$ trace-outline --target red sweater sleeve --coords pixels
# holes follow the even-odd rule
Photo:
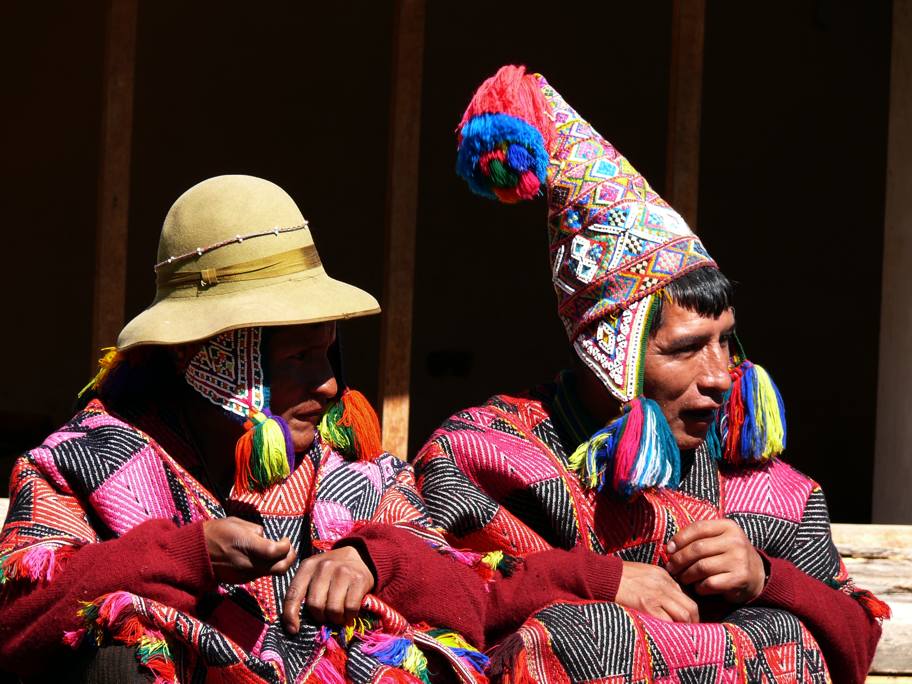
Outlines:
[[[623,562],[615,556],[603,556],[581,548],[567,551],[557,549],[531,554],[507,578],[499,574],[489,584],[473,569],[434,549],[416,535],[392,526],[371,524],[363,526],[335,546],[355,545],[373,566],[376,582],[373,593],[398,611],[412,623],[425,622],[435,626],[453,628],[480,650],[508,632],[517,628],[535,611],[553,601],[614,600],[620,580]]]
[[[108,592],[124,590],[155,600],[186,612],[193,612],[201,595],[217,587],[206,547],[201,522],[181,527],[168,520],[152,520],[143,523],[121,537],[108,541],[88,544],[69,556],[52,581],[19,591],[10,584],[0,603],[0,669],[26,676],[38,673],[53,655],[68,650],[63,641],[64,632],[80,627],[77,613],[81,601],[90,601]]]
[[[789,561],[763,555],[769,564],[770,574],[765,589],[751,604],[785,609],[800,619],[810,631],[819,644],[834,682],[856,683],[865,681],[881,632],[880,624],[855,599],[841,591],[832,588],[803,572]]]

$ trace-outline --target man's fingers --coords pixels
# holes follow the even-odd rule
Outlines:
[[[331,583],[331,577],[327,570],[326,565],[318,562],[317,567],[308,587],[306,599],[306,605],[311,616],[318,622],[327,622],[326,614],[327,598]]]
[[[291,568],[296,559],[297,555],[295,550],[289,543],[289,548],[284,558],[283,558],[272,565],[269,569],[269,574],[274,575],[283,575]]]
[[[285,597],[283,605],[282,620],[287,631],[292,634],[296,634],[300,628],[300,611],[308,592],[308,588],[315,568],[315,564],[305,561],[298,570],[290,585]]]
[[[683,585],[689,585],[702,580],[711,576],[730,571],[733,563],[730,554],[723,553],[716,555],[703,557],[698,559],[680,572],[677,576],[678,581]]]
[[[696,593],[702,596],[724,593],[733,588],[735,584],[735,576],[731,573],[722,573],[709,576],[694,585],[694,589]]]
[[[345,604],[345,614],[343,624],[347,625],[351,623],[360,611],[363,600],[370,588],[365,578],[359,578],[350,584],[346,597]]]
[[[285,538],[277,541],[271,540],[264,537],[253,537],[248,540],[248,545],[246,551],[255,565],[259,565],[268,564],[267,567],[285,558],[291,548],[291,544],[289,540]]]
[[[730,546],[725,535],[699,538],[678,549],[675,553],[670,556],[666,569],[671,575],[680,578],[681,573],[698,561],[704,558],[720,555],[728,551]]]
[[[669,554],[673,554],[679,549],[683,548],[694,541],[701,538],[717,536],[725,532],[732,523],[727,519],[723,518],[721,519],[695,521],[677,533],[673,537],[666,547]]]
[[[353,583],[353,579],[339,569],[332,578],[327,594],[325,610],[326,619],[330,622],[336,625],[345,625],[346,601],[347,595]]]

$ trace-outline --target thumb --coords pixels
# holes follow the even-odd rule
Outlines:
[[[276,541],[268,539],[264,537],[255,537],[249,540],[248,554],[251,559],[259,559],[272,562],[285,558],[288,554],[291,548],[290,541],[286,538]]]

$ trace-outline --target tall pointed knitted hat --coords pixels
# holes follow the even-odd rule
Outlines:
[[[505,66],[479,88],[460,122],[457,171],[477,194],[509,203],[531,198],[547,190],[549,253],[559,315],[575,352],[625,408],[623,415],[576,451],[575,460],[595,484],[611,478],[616,489],[628,493],[647,486],[676,486],[680,459],[670,429],[656,404],[642,396],[646,347],[656,294],[673,280],[699,268],[718,268],[715,262],[682,217],[662,199],[628,161],[560,96],[540,74],[526,74],[523,67]],[[719,429],[725,434],[714,434],[708,439],[732,444],[725,456],[731,460],[765,460],[781,450],[784,438],[752,423],[747,428],[754,443],[741,445],[745,414],[780,413],[781,403],[763,369],[733,358],[733,374],[769,392],[736,412],[743,419],[735,426],[726,411]]]

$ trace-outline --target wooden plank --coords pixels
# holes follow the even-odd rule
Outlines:
[[[411,369],[411,340],[418,188],[420,122],[425,16],[425,0],[397,0],[395,7],[395,22],[388,178],[388,192],[381,350],[380,398],[384,448],[404,459],[408,457],[409,392]]]
[[[124,322],[128,216],[133,108],[133,92],[137,6],[138,0],[109,0],[106,18],[106,40],[104,66],[104,99],[102,109],[101,144],[97,223],[92,331],[92,369],[94,369],[100,347],[113,345]]]
[[[884,622],[882,636],[870,672],[882,675],[912,675],[912,651],[908,648],[912,642],[912,526],[890,525],[833,524],[832,536],[849,572],[859,587],[869,590],[888,603],[892,612],[892,618]]]
[[[693,229],[697,229],[699,176],[700,143],[705,5],[705,0],[674,0],[672,13],[672,44],[669,93],[665,199],[679,212]]]
[[[912,194],[908,191],[912,184],[912,0],[894,0],[893,7],[885,211],[880,330],[878,394],[877,405],[872,520],[887,523],[912,523],[912,499],[907,491],[912,468],[912,421],[908,420],[912,412],[912,365],[908,360],[908,351],[912,346]]]

